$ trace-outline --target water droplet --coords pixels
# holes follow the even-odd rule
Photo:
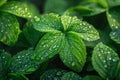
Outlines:
[[[34,18],[36,22],[40,21],[40,18],[36,16],[34,16]]]
[[[107,65],[104,65],[105,68],[107,68]]]
[[[59,71],[55,74],[59,76],[60,74],[61,76],[61,72]]]
[[[99,58],[101,55],[102,54],[98,54]]]
[[[117,59],[113,59],[113,62],[117,61],[115,60]]]
[[[17,57],[20,58],[20,56]]]
[[[73,61],[72,66],[75,66],[75,62],[74,63]]]
[[[108,59],[111,60],[111,58]]]
[[[103,60],[104,64],[106,61],[107,60]]]

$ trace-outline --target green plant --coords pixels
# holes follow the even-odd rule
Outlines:
[[[69,3],[69,0],[58,0],[58,2],[55,0],[47,0],[44,8],[45,8],[44,14],[39,14],[39,11],[34,5],[29,2],[33,0],[23,0],[19,1],[15,0],[0,0],[0,80],[98,80],[120,80],[120,61],[119,57],[120,37],[119,38],[120,31],[119,29],[120,25],[119,18],[119,14],[120,0],[85,0],[76,2],[72,0]],[[64,5],[53,10],[53,7],[59,4]],[[49,3],[53,2],[54,6]],[[37,3],[34,4],[37,5]]]

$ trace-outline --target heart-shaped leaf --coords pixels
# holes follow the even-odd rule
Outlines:
[[[61,19],[62,21],[63,27],[64,25],[64,30],[70,31],[74,33],[79,35],[79,36],[85,40],[89,41],[93,41],[99,39],[99,34],[95,28],[91,25],[88,23],[84,21],[82,21],[76,17],[72,17],[65,15],[63,15]]]
[[[7,13],[0,13],[0,41],[8,45],[12,45],[17,41],[18,37],[18,36],[20,33],[19,24],[15,16],[12,15]]]
[[[50,70],[49,70],[45,72],[41,75],[40,80],[61,80],[61,78],[67,71],[59,69],[52,69]]]
[[[118,30],[113,30],[110,34],[111,39],[117,43],[120,44],[120,29],[116,29]]]
[[[79,36],[71,33],[67,33],[66,36],[65,40],[64,38],[65,44],[64,42],[64,47],[61,51],[60,53],[60,57],[64,64],[71,69],[73,69],[75,71],[80,72],[82,69],[86,61],[86,50],[85,46],[83,42]]]
[[[29,80],[27,77],[21,74],[10,73],[9,75],[8,73],[8,79],[6,80]]]
[[[69,72],[65,73],[62,77],[61,80],[82,80],[82,78],[77,74],[73,72]]]
[[[99,74],[99,75],[105,79],[110,79],[111,80],[115,78],[117,73],[116,72],[119,61],[119,58],[116,52],[109,47],[103,44],[104,43],[99,43],[94,49],[92,57],[92,63],[94,68]]]
[[[109,24],[112,30],[116,29],[120,29],[120,11],[119,7],[114,8],[108,9],[110,10],[106,13]]]
[[[41,37],[43,34],[40,32],[34,29],[32,23],[28,22],[27,22],[24,27],[23,32],[22,32],[27,40],[31,45],[31,46],[35,46],[36,45],[38,41]]]
[[[9,54],[6,52],[0,52],[0,80],[3,78],[3,80],[4,80],[4,78],[8,77],[6,75],[8,71],[9,66],[10,64],[11,58],[10,54]]]
[[[58,33],[48,33],[44,35],[38,43],[35,49],[35,52],[33,57],[31,58],[34,59],[39,63],[45,62],[46,61],[53,57],[57,54],[58,54],[58,53],[61,49],[63,47],[64,39],[64,34],[60,32],[56,32]]]
[[[32,23],[35,29],[42,32],[55,32],[59,30],[63,30],[62,27],[63,29],[59,15],[51,13],[52,14],[46,14],[40,17],[37,17],[32,20]]]
[[[7,0],[0,0],[0,6],[1,6],[5,3],[6,3]]]
[[[35,16],[37,14],[33,14],[31,7],[28,7],[30,6],[26,3],[24,3],[17,1],[10,1],[8,2],[2,6],[0,10],[6,12],[13,14],[20,17],[26,18],[30,18]]]
[[[14,56],[13,57],[10,68],[11,72],[11,73],[15,73],[26,74],[30,73],[34,71],[38,68],[38,66],[35,61],[31,59],[31,58],[34,53],[35,52],[31,49],[27,49],[29,50],[25,50],[18,53]]]

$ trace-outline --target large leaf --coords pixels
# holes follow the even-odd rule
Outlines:
[[[10,53],[9,55],[7,52],[0,52],[0,80],[3,78],[3,80],[4,80],[5,77],[6,79],[6,74],[7,74],[10,63],[11,59]]]
[[[45,62],[46,61],[53,57],[57,54],[58,54],[58,53],[61,49],[63,47],[64,39],[64,34],[63,34],[60,32],[56,33],[48,33],[42,37],[42,38],[38,43],[35,49],[35,52],[33,57],[31,58],[34,59],[39,63]]]
[[[62,19],[62,23],[64,27],[64,30],[71,31],[73,33],[77,34],[82,38],[85,40],[89,41],[93,41],[99,39],[99,34],[95,28],[91,25],[88,23],[84,21],[82,21],[76,17],[72,17],[65,15],[63,15],[61,19]]]
[[[99,74],[99,75],[105,79],[109,79],[112,80],[115,76],[116,78],[116,72],[117,68],[116,70],[119,60],[119,58],[116,52],[107,46],[102,43],[99,43],[94,49],[92,57],[92,63],[94,68]]]
[[[30,18],[35,16],[36,14],[35,15],[32,11],[34,10],[31,9],[31,5],[29,6],[28,4],[17,1],[10,1],[8,2],[2,6],[0,10],[6,12],[13,14],[20,17],[26,18]]]
[[[29,80],[27,77],[21,74],[10,73],[9,75],[8,73],[8,79],[6,80]]]
[[[11,15],[7,13],[0,13],[0,41],[8,45],[12,45],[17,41],[19,33],[20,33],[19,24],[15,16]]]
[[[1,6],[5,3],[6,3],[7,0],[0,0],[0,6]]]
[[[23,32],[22,32],[29,43],[33,46],[35,46],[36,45],[38,41],[41,37],[43,34],[40,32],[34,29],[32,23],[28,22],[27,22],[24,27]]]
[[[15,73],[26,74],[30,73],[34,71],[38,68],[38,66],[35,61],[31,59],[31,58],[34,53],[35,52],[31,49],[27,49],[29,50],[25,50],[18,53],[14,56],[13,57],[10,68],[11,72],[11,73]]]
[[[67,71],[59,69],[52,69],[50,70],[49,70],[45,72],[41,75],[40,80],[61,80],[61,78]]]
[[[71,69],[73,69],[75,71],[80,72],[82,69],[85,63],[86,59],[86,49],[84,44],[80,37],[77,35],[69,33],[68,34],[67,32],[66,37],[64,40],[65,42],[64,47],[61,51],[60,53],[60,57],[64,64]]]
[[[32,20],[32,23],[35,29],[42,32],[54,32],[55,30],[55,32],[59,30],[63,30],[62,27],[63,29],[59,15],[51,13],[52,14],[46,14],[42,16],[38,17],[36,17],[36,18]]]
[[[65,73],[62,77],[61,80],[82,80],[82,78],[77,74],[73,72],[69,72]]]
[[[112,29],[118,29],[119,28],[120,30],[120,11],[119,7],[114,8],[108,9],[110,10],[106,13],[109,24]]]
[[[116,43],[120,44],[120,29],[116,29],[118,30],[113,30],[110,34],[111,39],[115,41]]]

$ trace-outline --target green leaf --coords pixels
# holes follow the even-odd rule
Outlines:
[[[120,4],[120,0],[106,0],[106,2],[107,2],[109,7],[111,8],[112,7],[119,6]]]
[[[17,1],[10,1],[8,2],[2,6],[0,10],[6,12],[13,14],[20,17],[26,18],[30,18],[35,16],[36,15],[32,13],[32,11],[31,6],[30,8],[28,4]]]
[[[44,8],[44,12],[47,13],[51,13],[51,12],[55,13],[60,14],[62,15],[68,8],[76,5],[80,3],[82,1],[80,0],[75,0],[77,1],[71,0],[46,0]],[[51,5],[51,3],[52,3],[52,4]]]
[[[0,6],[1,6],[5,3],[6,3],[7,0],[0,0]]]
[[[68,72],[66,73],[62,76],[61,80],[82,80],[82,78],[77,74],[72,72]]]
[[[118,30],[113,30],[110,34],[111,39],[117,43],[120,44],[120,29],[116,29]]]
[[[56,0],[58,1],[54,0],[47,0],[45,4],[45,13],[51,13],[52,12],[62,14],[68,7],[67,1],[65,0]],[[51,4],[52,2],[52,6]],[[59,5],[61,6],[58,6]]]
[[[0,52],[0,80],[3,78],[6,78],[6,75],[8,71],[9,65],[10,65],[11,57],[10,54],[7,53],[7,52]],[[3,80],[4,80],[4,79]]]
[[[32,23],[28,22],[27,22],[24,27],[23,32],[22,32],[29,43],[33,46],[35,46],[40,38],[41,38],[43,34],[40,32],[34,29]]]
[[[99,4],[100,6],[104,8],[108,8],[108,4],[107,4],[106,0],[86,0],[84,1],[95,3]]]
[[[92,75],[88,75],[86,76],[81,80],[104,80],[102,79],[98,76]]]
[[[65,41],[64,46],[65,47],[61,50],[60,55],[60,57],[64,64],[71,69],[75,71],[80,72],[82,69],[86,61],[86,49],[84,44],[80,37],[77,35],[69,33],[67,33],[66,36],[65,40],[63,41]]]
[[[99,75],[105,79],[110,79],[111,80],[115,78],[116,76],[116,70],[119,60],[119,58],[116,52],[109,47],[103,44],[104,43],[99,43],[94,49],[92,57],[92,63],[94,68],[99,74]]]
[[[35,53],[33,57],[31,58],[34,59],[39,63],[45,62],[46,61],[53,57],[57,54],[58,54],[58,53],[61,49],[63,47],[64,39],[64,34],[60,33],[62,32],[59,32],[55,33],[48,33],[44,35],[38,43],[35,49]]]
[[[51,13],[52,14],[46,14],[40,17],[34,17],[36,18],[32,20],[32,23],[35,29],[42,32],[55,32],[59,30],[62,30],[62,26],[61,21],[59,15]]]
[[[8,79],[6,80],[29,80],[27,77],[21,74],[10,73],[9,75],[8,73]]]
[[[112,30],[116,29],[120,29],[120,12],[119,14],[120,10],[119,7],[114,8],[108,9],[110,10],[106,12],[108,13],[106,13],[109,24]]]
[[[89,41],[93,41],[99,39],[99,34],[95,28],[91,25],[88,23],[84,21],[82,21],[76,17],[72,17],[65,15],[63,15],[61,19],[62,21],[63,27],[64,25],[64,30],[71,31],[69,32],[77,34],[83,39]]]
[[[34,53],[35,52],[31,49],[27,49],[29,50],[24,50],[18,53],[14,56],[13,57],[10,68],[11,72],[11,73],[15,73],[26,74],[30,73],[34,71],[38,68],[38,66],[35,61],[31,59],[31,58]]]
[[[8,45],[12,45],[17,41],[18,37],[18,36],[20,33],[19,24],[15,16],[11,15],[7,13],[0,13],[0,41]]]
[[[80,14],[82,16],[90,16],[97,15],[101,13],[105,12],[105,9],[101,7],[98,3],[92,2],[87,2],[82,4],[81,4],[75,7],[70,8],[69,11],[72,12],[76,12]]]
[[[59,69],[52,69],[50,70],[49,70],[45,72],[41,75],[40,80],[61,80],[61,78],[67,71]]]
[[[120,61],[119,61],[117,69],[117,77],[114,79],[119,80],[120,78]]]

